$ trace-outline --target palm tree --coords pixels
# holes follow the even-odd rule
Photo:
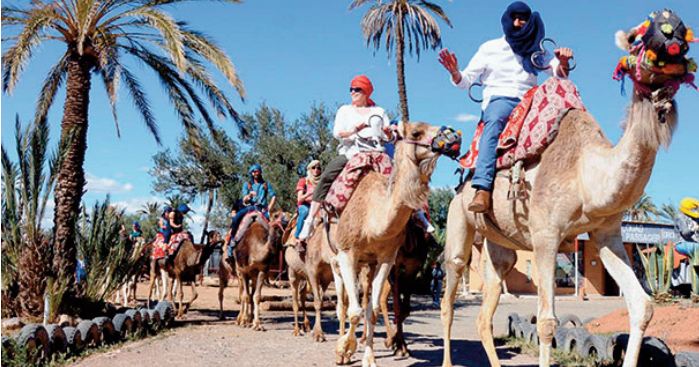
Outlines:
[[[198,128],[194,115],[197,110],[208,127],[214,124],[200,94],[208,100],[219,117],[239,119],[230,102],[208,72],[203,62],[208,62],[221,72],[227,81],[243,99],[244,88],[229,57],[208,37],[189,28],[186,23],[177,21],[161,8],[165,5],[180,3],[184,0],[61,0],[47,1],[35,0],[20,6],[2,6],[2,27],[16,27],[16,33],[5,39],[15,43],[2,54],[3,70],[3,92],[11,94],[18,82],[21,74],[37,47],[46,41],[57,41],[66,45],[65,52],[51,69],[41,88],[35,112],[35,122],[44,121],[59,89],[65,84],[66,96],[61,124],[60,146],[65,148],[65,155],[58,169],[55,193],[54,238],[55,255],[53,264],[61,279],[69,279],[68,289],[72,289],[72,282],[76,261],[75,227],[85,182],[83,164],[87,147],[88,109],[92,75],[99,75],[108,94],[117,134],[119,134],[116,106],[119,85],[124,84],[129,93],[133,103],[156,142],[160,143],[157,124],[145,91],[136,76],[126,64],[127,55],[154,71],[187,132]]]
[[[55,169],[59,155],[48,158],[48,127],[43,125],[29,126],[23,131],[18,117],[16,120],[17,163],[12,162],[7,151],[2,147],[2,224],[2,262],[3,308],[9,307],[11,314],[20,314],[25,317],[37,318],[42,314],[44,304],[43,299],[47,279],[50,275],[50,249],[49,235],[44,231],[42,223],[48,198],[55,181]]]
[[[651,221],[653,218],[653,216],[657,216],[659,212],[656,206],[653,202],[651,197],[645,193],[644,193],[632,207],[628,209],[625,215],[627,219],[635,221]]]
[[[442,46],[440,26],[430,12],[435,14],[451,27],[451,23],[441,7],[431,2],[419,0],[391,0],[386,2],[367,0],[353,0],[350,6],[350,11],[370,2],[375,2],[363,17],[361,24],[362,30],[368,46],[372,43],[376,52],[381,47],[382,37],[385,38],[384,44],[389,58],[395,46],[398,90],[400,102],[401,114],[404,121],[409,121],[409,115],[405,82],[404,61],[404,53],[407,44],[410,55],[414,51],[419,60],[421,49],[436,49]]]
[[[660,219],[662,219],[672,223],[674,222],[675,218],[678,214],[678,211],[676,206],[675,206],[671,203],[665,203],[663,204],[662,204],[658,215],[659,215]]]
[[[144,216],[147,218],[155,218],[159,217],[161,208],[161,204],[156,201],[151,202],[147,202],[143,204],[141,208],[135,213],[140,216]]]

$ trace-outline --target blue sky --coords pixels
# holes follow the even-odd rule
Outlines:
[[[397,111],[398,100],[394,64],[383,51],[375,53],[366,47],[358,24],[366,8],[349,12],[349,1],[279,1],[250,1],[237,5],[195,1],[167,9],[178,19],[186,19],[193,27],[210,35],[229,53],[246,87],[247,98],[244,104],[236,97],[234,106],[242,113],[252,112],[263,102],[280,109],[291,121],[307,111],[313,102],[323,102],[332,107],[350,101],[347,91],[350,78],[357,74],[368,74],[375,86],[374,100],[383,107]],[[547,35],[574,49],[578,65],[571,77],[578,86],[587,108],[597,119],[608,137],[616,144],[622,132],[620,126],[629,97],[620,95],[619,84],[610,78],[621,52],[614,44],[614,32],[636,25],[651,11],[663,7],[671,8],[682,16],[686,24],[699,30],[699,1],[615,1],[529,1],[532,8],[540,12],[546,25]],[[114,201],[132,209],[155,197],[147,171],[152,165],[151,156],[160,150],[131,106],[127,93],[120,91],[119,111],[122,136],[118,140],[101,81],[93,78],[87,155],[85,165],[88,178],[86,200],[89,204],[110,192]],[[469,139],[475,126],[471,116],[479,114],[479,106],[468,99],[464,92],[452,87],[434,52],[426,50],[419,59],[409,57],[405,67],[411,118],[435,124],[449,124],[461,129]],[[659,154],[647,191],[657,203],[676,202],[683,196],[699,196],[699,173],[696,160],[699,131],[699,93],[684,87],[678,94],[680,121],[671,147]],[[455,52],[464,67],[481,42],[501,36],[500,15],[510,1],[455,1],[439,1],[453,23],[453,29],[441,22],[444,46]],[[41,81],[62,50],[61,45],[48,43],[39,49],[12,96],[2,95],[2,146],[14,150],[13,135],[15,113],[27,122],[32,115]],[[151,99],[163,138],[163,146],[173,146],[183,130],[155,78],[145,68],[135,67]],[[433,179],[434,187],[452,186],[457,182],[454,163],[442,158]],[[54,143],[59,132],[64,94],[60,94],[49,116]],[[232,121],[223,121],[229,132],[235,133]],[[689,53],[699,59],[699,44]]]

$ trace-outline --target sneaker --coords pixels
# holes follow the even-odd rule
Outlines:
[[[313,229],[313,220],[309,218],[305,220],[301,231],[298,237],[299,241],[303,241],[307,240],[311,233]]]
[[[434,233],[436,229],[435,228],[431,223],[429,223],[426,229],[426,232],[430,234]]]

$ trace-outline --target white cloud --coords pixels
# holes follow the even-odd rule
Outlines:
[[[479,120],[479,116],[471,114],[463,113],[461,113],[454,117],[454,120],[458,122],[465,122],[463,123],[470,122],[478,122]]]
[[[153,202],[164,203],[165,199],[153,196],[149,197],[140,197],[132,198],[125,200],[113,202],[112,205],[122,209],[125,209],[126,213],[132,214],[143,208],[144,204],[147,202]]]
[[[86,190],[95,193],[114,193],[127,192],[131,191],[135,187],[130,183],[121,183],[113,179],[109,178],[98,177],[93,175],[89,173],[86,173]]]

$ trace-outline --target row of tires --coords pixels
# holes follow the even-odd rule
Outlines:
[[[174,320],[173,304],[166,301],[161,301],[154,308],[149,310],[145,308],[135,309],[128,309],[115,315],[111,318],[102,316],[89,320],[83,320],[74,326],[62,326],[55,324],[44,325],[40,324],[29,324],[24,326],[15,338],[2,336],[3,358],[14,359],[16,347],[26,349],[31,362],[38,363],[51,360],[52,356],[78,354],[86,349],[114,343],[131,338],[142,337],[156,333],[163,329],[171,326]]]
[[[584,358],[591,358],[599,363],[612,361],[614,365],[620,365],[624,358],[629,337],[627,333],[616,333],[609,336],[590,334],[584,327],[579,318],[574,315],[564,315],[559,318],[559,325],[553,338],[552,347],[570,353],[576,353]],[[637,366],[642,367],[672,366],[679,367],[699,367],[699,353],[680,352],[674,355],[663,341],[655,337],[644,337]],[[508,336],[522,339],[538,347],[539,341],[536,325],[536,316],[523,316],[513,313],[508,316]]]

